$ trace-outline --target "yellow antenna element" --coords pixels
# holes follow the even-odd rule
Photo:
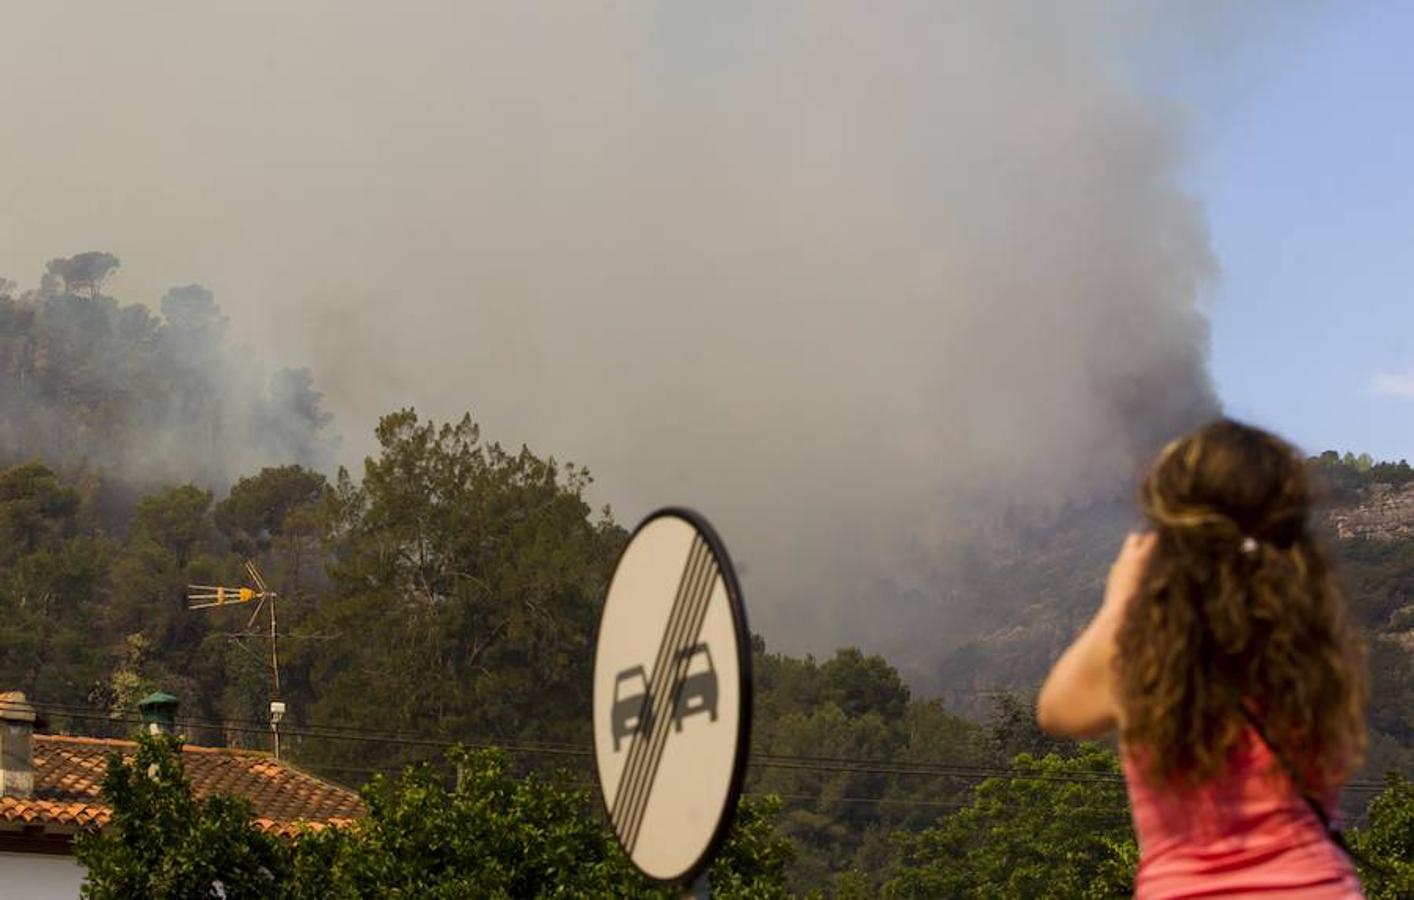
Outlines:
[[[255,586],[188,585],[188,593],[189,609],[200,609],[226,605],[244,604],[257,601],[273,600],[276,595],[268,587],[259,572],[252,563],[247,562],[245,567],[251,581]]]

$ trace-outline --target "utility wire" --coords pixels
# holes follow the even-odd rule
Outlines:
[[[897,763],[879,759],[790,755],[752,754],[748,762],[749,768],[807,771],[830,774],[900,775],[949,778],[974,784],[992,778],[1031,782],[1123,784],[1123,777],[1111,772],[1052,774],[1026,772],[1011,768],[923,763]],[[497,749],[520,756],[568,756],[582,759],[593,755],[591,750],[562,742],[531,742],[455,741],[417,737],[394,733],[367,732],[351,727],[284,729],[291,736],[444,749],[459,745],[473,749]],[[969,803],[904,797],[828,796],[821,794],[746,792],[746,796],[756,798],[771,796],[790,801],[932,808],[948,813],[971,807]],[[440,756],[411,760],[399,766],[365,767],[303,762],[299,766],[315,772],[396,776],[411,765],[438,764]],[[55,704],[36,704],[37,709],[75,720],[138,724],[141,717],[103,715],[88,708]],[[246,727],[204,720],[178,719],[179,725],[245,733],[268,734],[268,727]],[[1384,790],[1383,782],[1365,781],[1347,783],[1346,790],[1363,793]],[[1368,818],[1361,814],[1344,819],[1347,825],[1358,826]],[[1131,822],[1126,813],[1105,821],[1111,825]],[[593,789],[593,781],[573,781],[574,786]],[[1118,813],[1129,809],[1126,801],[1111,807]]]
[[[850,774],[943,776],[975,781],[996,777],[1038,781],[1123,783],[1122,776],[1110,773],[1084,773],[1055,775],[992,767],[957,766],[942,764],[891,764],[886,760],[881,760],[751,754],[747,765],[757,768],[815,771]],[[544,755],[589,758],[594,752],[585,748],[520,742],[473,740],[456,741],[393,735],[385,736],[346,729],[335,731],[319,728],[300,728],[282,727],[282,733],[288,736],[376,743],[388,743],[406,746],[449,748],[458,744],[473,749],[498,749],[519,755]],[[195,720],[178,720],[178,724],[188,727],[202,727],[239,733],[269,734],[269,728],[241,726]],[[140,722],[139,717],[116,717],[93,713],[64,713],[69,719],[109,722]],[[47,712],[55,707],[46,706],[37,707]]]
[[[992,778],[1042,782],[1124,784],[1122,774],[1103,772],[1050,774],[1025,771],[1010,767],[902,761],[874,758],[792,755],[752,752],[747,760],[750,768],[825,772],[843,774],[945,777],[974,782]],[[345,726],[287,726],[281,728],[282,733],[292,737],[442,749],[459,745],[471,749],[499,749],[516,755],[553,756],[586,759],[593,756],[593,751],[581,745],[550,741],[500,740],[493,738],[443,739],[393,732],[379,732]],[[141,723],[139,716],[108,716],[90,708],[52,704],[35,704],[37,709],[73,720],[113,723]],[[179,726],[232,733],[269,735],[269,725],[251,720],[227,720],[220,722],[192,719],[177,719]],[[1386,786],[1383,781],[1364,780],[1347,782],[1344,789],[1359,793],[1383,791]]]

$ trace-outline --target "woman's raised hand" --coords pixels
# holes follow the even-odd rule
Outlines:
[[[1109,572],[1103,604],[1106,609],[1123,612],[1138,592],[1142,579],[1158,543],[1157,534],[1153,531],[1132,533],[1127,536]]]

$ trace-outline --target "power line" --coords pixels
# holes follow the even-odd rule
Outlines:
[[[890,764],[888,760],[793,756],[755,753],[748,758],[748,765],[752,767],[854,774],[943,776],[967,780],[978,780],[995,777],[1043,781],[1123,783],[1122,776],[1106,773],[1055,775],[1028,772],[1007,768],[938,764]],[[563,756],[582,758],[592,757],[594,751],[581,747],[505,741],[471,740],[457,741],[359,732],[353,729],[305,728],[286,727],[283,732],[288,735],[327,739],[338,739],[369,743],[389,743],[407,746],[446,748],[459,745],[473,749],[498,749],[515,754]],[[182,718],[178,723],[187,727],[202,727],[239,733],[268,734],[268,728],[261,725],[243,726]],[[136,716],[115,717],[89,712],[72,712],[63,714],[72,719],[108,722],[141,722]],[[45,711],[56,708],[49,705],[39,705]]]
[[[973,782],[994,778],[1036,782],[1124,784],[1124,777],[1116,772],[1047,773],[1022,770],[1012,767],[901,761],[871,758],[793,755],[753,752],[747,760],[750,768],[809,771],[845,774],[944,777]],[[469,749],[497,749],[517,755],[550,756],[585,759],[593,756],[593,751],[581,745],[548,741],[502,740],[491,738],[444,739],[394,732],[378,732],[345,726],[287,726],[281,730],[287,735],[307,738],[442,749],[460,745]],[[269,735],[268,724],[249,720],[226,720],[221,722],[193,719],[181,719],[177,722],[184,727],[239,733]],[[58,704],[35,704],[38,709],[76,720],[141,723],[139,717],[106,715],[88,708]],[[1363,780],[1347,782],[1344,789],[1359,793],[1383,791],[1387,785],[1382,781]]]
[[[1123,776],[1113,773],[1037,773],[1002,767],[900,762],[865,758],[810,756],[755,753],[749,758],[748,768],[815,772],[821,774],[854,774],[935,777],[967,782],[973,786],[992,778],[1015,781],[1123,785]],[[441,749],[461,746],[470,749],[498,749],[514,755],[571,757],[582,759],[592,756],[592,750],[563,742],[452,741],[392,733],[369,732],[349,727],[315,727],[285,730],[292,736]],[[971,803],[910,797],[826,796],[823,784],[821,794],[746,792],[747,797],[775,796],[783,800],[829,804],[863,804],[936,809],[940,812],[954,812],[971,807]],[[314,762],[300,764],[313,772],[396,776],[411,766],[436,765],[442,758],[435,756],[405,762],[401,766],[363,767]],[[69,719],[117,723],[140,723],[140,717],[104,715],[86,708],[56,704],[35,704],[43,712],[55,711]],[[178,724],[241,733],[269,734],[266,728],[255,722],[248,727],[187,718]],[[1348,782],[1346,790],[1362,793],[1382,791],[1386,786],[1382,781]],[[1111,808],[1122,815],[1102,820],[1106,824],[1130,824],[1127,800]],[[1367,816],[1357,815],[1344,820],[1353,827],[1367,820]],[[570,784],[592,790],[595,782],[579,780]]]
[[[1053,775],[990,767],[941,766],[891,766],[879,764],[886,761],[777,756],[766,754],[753,754],[748,760],[748,768],[810,771],[835,774],[906,775],[930,777],[946,777],[975,783],[996,777],[1020,781],[1123,784],[1120,776],[1103,773],[1071,775]],[[335,734],[323,729],[303,729],[286,727],[284,734],[294,737],[348,740],[369,743],[392,743],[402,746],[414,746],[446,749],[458,745],[473,749],[497,749],[517,755],[565,756],[584,759],[593,755],[589,749],[490,741],[455,741],[398,737],[378,737],[354,732]],[[189,727],[198,726],[240,733],[269,734],[263,726],[233,726],[195,720],[179,720],[179,724]],[[138,717],[117,717],[81,712],[66,714],[69,718],[109,723],[117,721],[138,722]],[[372,768],[326,766],[316,763],[303,764],[316,771],[342,771],[350,773],[371,774],[388,770]],[[40,705],[46,711],[55,707]]]
[[[350,726],[324,725],[312,725],[298,726],[300,734],[373,743],[396,743],[448,747],[457,744],[487,746],[499,745],[497,738],[481,738],[462,740],[432,737],[408,732],[382,731]],[[268,721],[253,719],[225,718],[218,720],[179,717],[176,723],[188,727],[241,733],[253,730],[268,733]],[[36,703],[36,708],[74,719],[119,722],[142,722],[141,717],[131,714],[113,715],[86,706]],[[517,740],[517,745],[547,750],[563,750],[582,755],[592,754],[583,744],[560,741],[535,741]]]

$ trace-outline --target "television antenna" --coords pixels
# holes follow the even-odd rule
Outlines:
[[[270,707],[274,757],[279,760],[280,754],[279,724],[286,711],[286,705],[280,698],[280,691],[276,602],[278,594],[269,588],[253,561],[248,560],[243,564],[248,577],[254,586],[188,585],[188,610],[197,610],[256,602],[256,606],[246,626],[246,633],[230,637],[253,635],[253,629],[262,610],[268,603],[269,613],[270,667],[272,675],[272,689]]]

